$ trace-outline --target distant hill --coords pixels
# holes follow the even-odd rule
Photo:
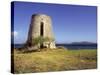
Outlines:
[[[89,42],[84,41],[82,42],[78,42],[66,43],[55,43],[59,45],[61,44],[62,45],[97,45],[97,43]]]
[[[96,45],[98,43],[88,42],[84,41],[82,42],[73,42],[70,44],[82,45],[94,45],[95,44]]]

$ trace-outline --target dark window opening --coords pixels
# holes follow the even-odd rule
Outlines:
[[[28,45],[30,48],[32,46],[31,42],[29,42]]]
[[[41,22],[40,29],[40,36],[43,37],[44,33],[44,24],[45,23]],[[40,48],[43,48],[43,42],[40,46]]]
[[[43,36],[43,29],[44,31],[43,26],[43,22],[41,22],[40,31],[40,36]]]

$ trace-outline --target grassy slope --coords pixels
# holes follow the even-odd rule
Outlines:
[[[96,68],[96,57],[97,55],[96,50],[76,50],[78,51],[74,50],[66,50],[59,49],[55,50],[50,50],[38,52],[34,52],[26,53],[19,52],[15,50],[14,55],[14,57],[15,73],[23,73],[34,72],[38,72],[53,71],[59,71],[70,70],[85,69],[91,69]]]

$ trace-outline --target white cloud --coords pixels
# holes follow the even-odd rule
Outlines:
[[[19,32],[15,31],[10,34],[15,37],[19,34],[17,33]]]

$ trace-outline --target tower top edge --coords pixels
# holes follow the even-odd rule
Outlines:
[[[45,14],[33,14],[32,17],[38,16],[42,16],[51,17],[49,15]]]

